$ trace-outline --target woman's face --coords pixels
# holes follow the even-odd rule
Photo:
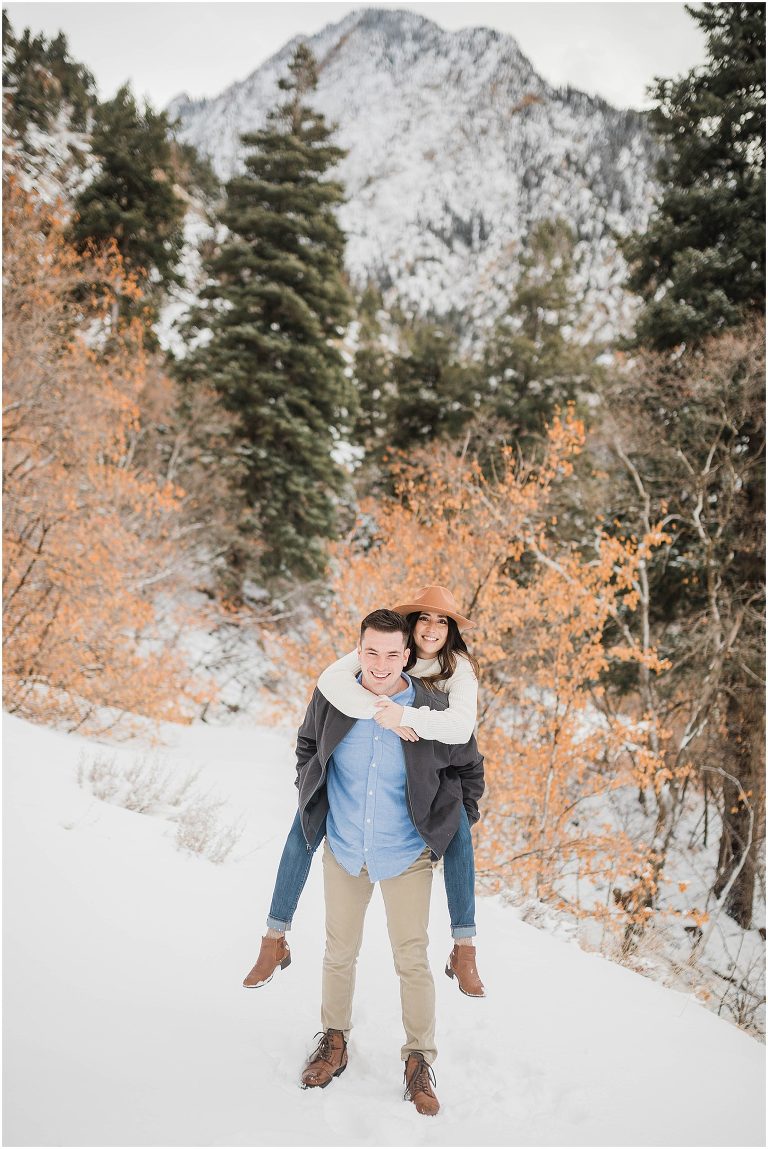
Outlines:
[[[414,626],[414,643],[418,657],[424,659],[430,659],[435,658],[447,641],[448,633],[448,616],[427,612],[421,612]]]

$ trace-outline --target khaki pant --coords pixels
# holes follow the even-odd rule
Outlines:
[[[435,988],[427,956],[429,912],[433,869],[428,848],[402,875],[380,881],[396,972],[400,978],[402,1018],[407,1039],[401,1050],[402,1060],[418,1049],[430,1065],[438,1055],[435,1045]],[[330,1028],[343,1030],[346,1036],[350,1030],[357,958],[361,947],[365,914],[374,889],[365,867],[357,877],[351,876],[335,859],[326,840],[323,857],[326,915],[326,947],[323,966],[321,1025],[324,1031]]]

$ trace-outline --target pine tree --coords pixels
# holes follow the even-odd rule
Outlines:
[[[386,345],[380,317],[383,306],[381,292],[369,282],[359,300],[357,310],[358,329],[353,369],[353,375],[357,393],[357,407],[353,437],[369,451],[374,451],[377,447],[386,446],[387,426],[385,407],[393,387],[392,378],[393,351]]]
[[[383,410],[384,433],[387,445],[396,449],[407,451],[441,437],[453,438],[459,435],[477,409],[479,390],[479,369],[477,364],[463,359],[459,353],[456,334],[449,328],[434,321],[416,319],[402,333],[406,349],[394,358],[391,367],[392,388],[384,397]]]
[[[99,174],[79,195],[75,203],[76,216],[72,226],[72,237],[79,249],[84,250],[89,244],[104,245],[114,240],[128,270],[143,277],[158,291],[180,281],[176,266],[182,249],[184,205],[174,191],[172,157],[167,115],[154,111],[148,103],[140,109],[126,84],[112,100],[99,105],[96,111],[92,139],[93,152],[99,163]]]
[[[4,117],[9,131],[24,139],[30,122],[43,130],[49,130],[56,115],[65,107],[71,129],[81,132],[87,130],[89,113],[96,104],[95,83],[93,76],[85,67],[70,57],[66,37],[61,32],[49,43],[42,34],[33,36],[28,27],[17,39],[7,13],[3,9],[3,84],[5,100]]]
[[[765,5],[761,3],[706,3],[699,9],[686,9],[707,35],[708,61],[681,78],[658,80],[653,95],[658,103],[650,117],[666,148],[659,172],[663,190],[646,234],[633,237],[625,247],[632,268],[629,285],[645,299],[645,307],[637,325],[637,338],[643,345],[661,349],[698,341],[724,327],[741,324],[750,311],[763,310],[765,299]]]
[[[332,210],[344,198],[341,184],[323,177],[346,153],[331,143],[332,131],[306,101],[317,85],[316,64],[308,47],[299,46],[289,67],[289,77],[279,82],[288,99],[272,111],[263,130],[244,135],[246,172],[227,183],[227,201],[221,217],[230,234],[206,266],[211,282],[203,293],[204,302],[190,330],[210,328],[210,340],[189,355],[179,369],[189,382],[212,383],[227,408],[238,415],[246,472],[243,489],[258,518],[265,551],[262,561],[262,575],[316,577],[324,568],[324,540],[335,536],[335,504],[345,479],[333,456],[334,441],[345,422],[349,391],[338,343],[349,314],[350,300],[343,276],[344,237]]]
[[[486,370],[490,383],[488,402],[494,413],[512,429],[517,439],[524,441],[543,432],[546,423],[551,420],[557,405],[563,406],[597,385],[601,372],[595,361],[595,348],[576,342],[577,311],[572,288],[574,237],[568,225],[561,219],[540,221],[532,230],[521,263],[520,278],[506,314],[496,326],[486,352]]]
[[[708,4],[688,12],[707,33],[708,63],[679,80],[660,80],[654,93],[659,103],[651,118],[667,149],[660,171],[663,192],[646,236],[633,237],[626,249],[633,266],[630,284],[646,301],[635,331],[638,344],[662,353],[658,375],[679,377],[686,383],[669,403],[653,405],[654,424],[662,437],[653,462],[669,455],[685,463],[685,474],[676,482],[682,523],[695,510],[688,541],[693,573],[686,586],[665,596],[665,608],[678,625],[691,629],[697,618],[696,588],[708,586],[708,619],[715,632],[723,620],[736,619],[740,650],[725,660],[719,679],[719,699],[708,720],[723,732],[726,775],[722,783],[722,822],[715,896],[725,896],[725,910],[743,926],[750,925],[760,838],[761,804],[755,778],[762,776],[763,731],[757,717],[764,713],[763,671],[765,654],[764,541],[764,392],[754,378],[764,379],[764,336],[756,333],[765,303],[765,5],[748,3]],[[711,367],[728,358],[730,344],[747,346],[743,364],[736,356],[732,373]],[[752,400],[733,413],[744,376],[752,379]],[[759,814],[752,841],[745,831],[750,799]],[[711,577],[717,546],[723,549],[721,568]],[[699,481],[702,487],[695,499],[687,492],[688,483]],[[683,354],[668,355],[669,349],[683,344]],[[723,450],[733,457],[718,461]]]

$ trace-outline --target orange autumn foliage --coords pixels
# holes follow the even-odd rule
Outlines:
[[[622,927],[645,908],[615,904],[610,891],[630,878],[637,889],[647,865],[650,844],[640,839],[625,815],[622,798],[659,785],[669,775],[663,752],[664,731],[653,730],[650,718],[611,714],[600,681],[611,663],[643,663],[653,672],[662,668],[653,651],[606,643],[606,628],[613,618],[632,611],[637,599],[637,565],[664,537],[657,528],[645,538],[616,538],[595,521],[588,550],[561,537],[549,500],[556,484],[568,482],[584,439],[584,428],[570,410],[552,421],[542,459],[525,463],[506,450],[492,479],[473,461],[444,446],[394,465],[395,496],[364,503],[354,533],[331,548],[332,594],[322,620],[300,635],[279,641],[292,699],[304,703],[321,667],[355,647],[360,619],[373,608],[393,604],[424,583],[439,583],[450,587],[475,626],[464,634],[480,666],[478,740],[486,761],[487,791],[476,836],[477,869],[491,887],[501,885]]]
[[[181,491],[131,466],[126,445],[139,417],[137,399],[144,384],[146,365],[139,322],[120,323],[115,295],[136,292],[116,252],[80,257],[66,241],[55,211],[22,191],[12,176],[6,184],[4,206],[4,502],[3,553],[5,706],[12,712],[35,720],[59,722],[69,728],[102,729],[113,720],[98,709],[183,721],[199,697],[158,618],[154,596],[174,572],[174,537]]]

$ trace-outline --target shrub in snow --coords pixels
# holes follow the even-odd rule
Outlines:
[[[72,246],[57,211],[28,194],[11,174],[4,199],[3,385],[6,403],[4,423],[4,492],[9,510],[3,521],[4,585],[4,704],[10,712],[31,720],[91,732],[105,729],[105,712],[185,723],[213,695],[207,686],[198,691],[174,632],[159,610],[157,587],[182,579],[182,490],[135,459],[140,412],[156,368],[145,349],[141,323],[125,318],[117,303],[129,292],[139,299],[140,288],[114,253],[80,255]]]
[[[215,863],[224,862],[241,837],[243,830],[243,819],[227,824],[219,824],[219,811],[225,802],[201,798],[186,806],[179,817],[176,839],[176,844],[179,849],[200,854]]]
[[[157,757],[148,755],[127,764],[112,756],[101,756],[91,759],[81,756],[77,773],[78,783],[99,799],[137,813],[163,817],[178,823],[175,841],[177,848],[202,855],[215,864],[225,861],[241,837],[243,830],[242,818],[227,825],[220,822],[220,812],[226,803],[209,794],[194,790],[199,773],[191,773],[181,779]]]
[[[197,779],[197,774],[190,774],[180,781],[157,757],[145,756],[128,764],[120,763],[115,757],[99,757],[89,760],[82,756],[78,766],[78,783],[99,799],[135,812],[171,817],[181,809]]]

